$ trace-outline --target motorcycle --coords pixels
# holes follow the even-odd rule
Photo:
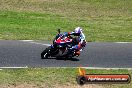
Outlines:
[[[41,54],[41,58],[44,59],[51,57],[62,58],[73,58],[75,55],[77,57],[81,54],[76,53],[77,50],[74,50],[70,51],[70,48],[74,45],[78,44],[78,38],[74,37],[76,38],[74,38],[70,36],[66,36],[62,34],[60,34],[60,28],[58,31],[58,35],[54,38],[53,43],[53,44],[45,49]]]

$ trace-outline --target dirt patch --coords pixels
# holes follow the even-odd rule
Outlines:
[[[45,10],[45,8],[49,8],[50,6],[49,7],[50,4],[48,3],[56,3],[63,2],[63,0],[1,0],[0,3],[0,10],[4,10],[17,11],[32,11],[37,12],[35,11],[40,12],[41,11],[45,12],[46,11],[42,11]]]
[[[82,86],[78,85],[69,85],[57,86],[53,88],[103,88],[105,87],[95,84],[87,84]]]
[[[10,85],[0,85],[0,88],[103,88],[105,87],[95,84],[89,84],[81,86],[77,84],[78,85],[67,84],[69,85],[61,85],[55,84],[57,85],[48,86],[47,84],[39,85],[34,84],[22,83],[24,84]]]

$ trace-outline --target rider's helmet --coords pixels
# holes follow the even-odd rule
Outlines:
[[[81,27],[77,27],[78,28],[75,28],[74,32],[76,33],[74,34],[80,35],[82,32],[82,28]]]

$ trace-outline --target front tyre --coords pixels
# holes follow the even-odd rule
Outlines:
[[[41,59],[45,59],[49,57],[49,53],[51,48],[50,46],[44,50],[41,54]]]

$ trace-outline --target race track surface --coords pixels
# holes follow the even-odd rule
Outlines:
[[[112,43],[108,42],[104,43],[95,42],[87,43],[87,44],[86,48],[82,51],[80,57],[79,57],[72,59],[67,60],[61,59],[54,59],[56,58],[48,59],[41,59],[40,55],[43,50],[47,47],[49,47],[46,45],[50,44],[50,42],[32,41],[23,41],[5,40],[1,40],[0,43],[0,67],[39,67],[76,67],[80,66],[87,67],[94,67],[115,68],[132,68],[132,43]]]

